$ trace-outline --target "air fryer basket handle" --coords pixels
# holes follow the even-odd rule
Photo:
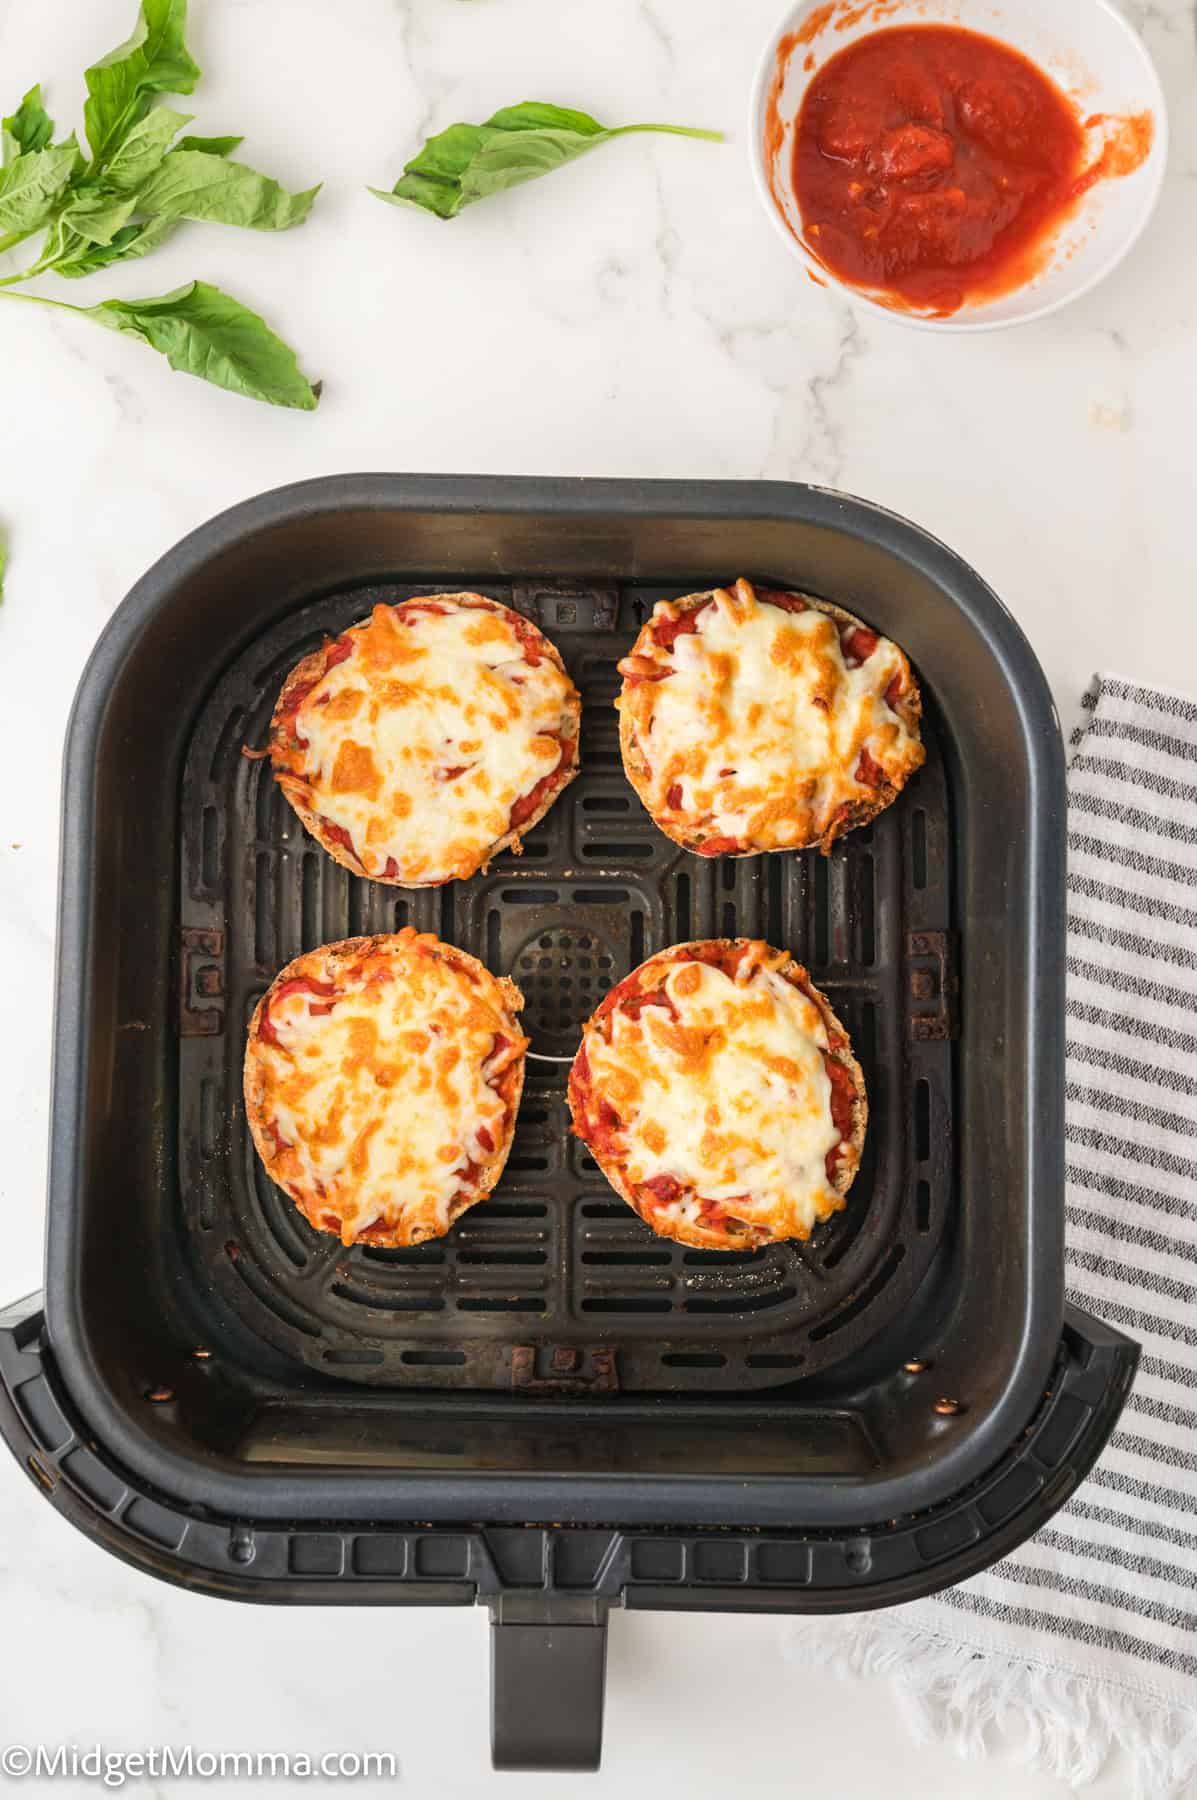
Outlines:
[[[492,1765],[498,1771],[597,1771],[601,1761],[607,1632],[605,1614],[588,1622],[502,1622],[498,1615],[491,1620]]]

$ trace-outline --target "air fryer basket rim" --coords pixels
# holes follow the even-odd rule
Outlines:
[[[1025,748],[1030,809],[1026,850],[1028,956],[1024,1016],[1037,1022],[1025,1049],[1024,1089],[1035,1126],[1026,1135],[1037,1165],[1026,1176],[1034,1198],[1029,1210],[1022,1346],[1004,1390],[974,1431],[950,1443],[936,1460],[896,1478],[764,1477],[753,1481],[753,1514],[760,1524],[852,1525],[935,1505],[966,1486],[999,1457],[1032,1414],[1056,1349],[1063,1313],[1063,746],[1046,679],[1023,633],[992,590],[950,549],[909,522],[873,504],[820,488],[785,483],[630,481],[367,474],[319,478],[278,489],[233,507],[186,537],[140,580],[111,618],[84,672],[71,715],[65,759],[47,1253],[47,1314],[54,1351],[71,1397],[120,1461],[165,1492],[186,1495],[240,1516],[620,1520],[632,1523],[721,1524],[743,1500],[743,1481],[722,1476],[592,1477],[294,1472],[212,1458],[201,1469],[145,1430],[99,1379],[78,1300],[84,1068],[90,995],[92,832],[96,792],[94,747],[114,678],[130,649],[181,582],[249,538],[289,521],[345,511],[443,512],[451,515],[544,513],[581,522],[605,516],[767,520],[855,531],[941,588],[983,640],[1014,703]]]

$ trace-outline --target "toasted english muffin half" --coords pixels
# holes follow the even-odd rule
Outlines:
[[[376,605],[371,615],[302,659],[283,685],[271,722],[269,748],[274,777],[307,829],[333,858],[357,875],[403,887],[434,886],[473,875],[504,849],[519,851],[521,836],[535,826],[577,771],[581,701],[554,645],[522,614],[476,593],[458,593]]]
[[[249,1025],[243,1089],[253,1143],[271,1179],[288,1194],[310,1225],[352,1243],[404,1247],[444,1234],[461,1213],[491,1193],[509,1154],[523,1082],[527,1041],[516,1020],[524,998],[511,981],[494,977],[473,956],[409,926],[397,934],[349,939],[308,951],[283,968],[261,999]]]
[[[705,1249],[742,1250],[789,1239],[806,1240],[817,1225],[842,1208],[860,1164],[868,1117],[865,1081],[843,1026],[805,970],[786,953],[754,939],[712,939],[671,946],[646,961],[608,994],[586,1025],[567,1088],[575,1133],[585,1142],[612,1186],[657,1234]]]
[[[620,740],[624,771],[659,829],[683,847],[703,856],[743,856],[819,845],[826,853],[838,837],[873,818],[893,801],[925,756],[919,733],[922,699],[905,653],[840,607],[801,594],[759,589],[742,578],[732,585],[657,604],[630,654],[621,661]]]

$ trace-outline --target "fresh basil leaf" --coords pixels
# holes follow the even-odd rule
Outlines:
[[[6,125],[0,125],[0,168],[6,167],[22,153],[20,143]]]
[[[44,267],[65,279],[79,279],[120,262],[141,258],[167,240],[179,228],[180,220],[155,217],[126,225],[115,232],[108,244],[98,244],[74,233],[60,221],[54,226],[58,234],[52,258]]]
[[[27,234],[37,229],[48,220],[58,199],[70,180],[76,160],[76,148],[72,142],[62,145],[20,155],[0,170],[0,232]]]
[[[142,0],[137,23],[130,37],[84,73],[89,96],[84,109],[86,134],[96,168],[108,161],[129,132],[148,113],[153,93],[191,93],[201,72],[185,46],[186,0]]]
[[[514,129],[455,126],[429,141],[416,158],[406,165],[404,174],[393,190],[395,200],[420,206],[445,218],[453,217],[467,204],[548,173],[607,140],[610,135],[607,131],[587,132],[524,126]]]
[[[154,105],[124,138],[105,169],[105,179],[111,186],[123,191],[132,191],[140,188],[159,166],[177,134],[193,116],[177,112],[163,105]]]
[[[202,152],[181,150],[168,153],[138,194],[138,208],[142,211],[228,224],[249,229],[273,231],[286,229],[305,220],[319,188],[291,195],[276,182],[239,163]]]
[[[84,183],[71,191],[55,222],[61,221],[64,225],[89,243],[106,246],[140,208],[138,195],[115,193],[103,183],[92,184]]]
[[[542,102],[526,102],[498,111],[483,125],[456,124],[428,139],[389,194],[376,189],[370,190],[391,203],[414,205],[443,218],[453,218],[465,206],[548,173],[603,143],[632,132],[659,132],[722,142],[722,133],[661,124],[639,124],[606,129],[588,114]]]
[[[42,105],[40,85],[35,85],[24,96],[16,112],[2,121],[3,128],[15,139],[21,153],[32,153],[47,148],[53,136],[54,123]]]
[[[220,157],[228,156],[240,146],[244,139],[239,135],[208,137],[186,135],[177,142],[176,149],[180,151],[196,151]]]
[[[294,352],[253,312],[212,285],[196,281],[165,295],[132,301],[110,300],[80,311],[104,326],[138,338],[165,356],[173,369],[193,375],[244,396],[272,404],[309,410],[317,406],[318,394],[299,370]]]
[[[140,258],[167,240],[179,228],[180,220],[155,217],[127,225],[117,231],[107,245],[92,243],[81,237],[64,235],[54,260],[49,266],[55,274],[68,279],[78,279],[111,266],[116,263]]]

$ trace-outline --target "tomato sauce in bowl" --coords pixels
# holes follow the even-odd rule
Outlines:
[[[969,302],[993,299],[1027,283],[1049,259],[1060,228],[1093,181],[1136,168],[1152,148],[1151,119],[1110,121],[1118,130],[1094,157],[1090,136],[1104,121],[1084,118],[1051,78],[1018,51],[981,33],[950,25],[921,24],[877,30],[840,49],[812,76],[793,133],[792,176],[807,247],[833,276],[890,304],[945,318]]]

